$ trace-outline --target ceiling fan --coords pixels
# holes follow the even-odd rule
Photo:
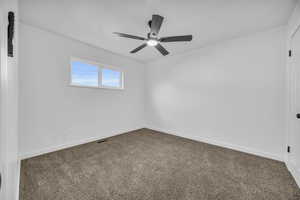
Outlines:
[[[164,18],[162,16],[158,15],[152,15],[152,20],[149,21],[148,24],[150,28],[150,32],[147,34],[147,38],[142,37],[133,35],[126,34],[124,33],[114,32],[114,34],[119,35],[117,36],[133,39],[146,41],[143,44],[131,51],[129,52],[131,53],[135,53],[139,51],[147,46],[154,46],[161,54],[165,56],[169,54],[169,52],[159,43],[170,42],[180,42],[191,41],[192,39],[192,35],[173,36],[165,37],[158,38],[158,34],[162,24]]]

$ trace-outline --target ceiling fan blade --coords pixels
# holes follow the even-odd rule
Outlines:
[[[119,35],[117,36],[128,38],[140,40],[147,40],[145,38],[138,36],[131,35],[123,33],[115,32],[113,33],[117,35]]]
[[[178,36],[164,37],[160,38],[160,40],[158,41],[163,42],[176,42],[191,41],[192,39],[192,35],[184,35],[182,36]]]
[[[152,15],[151,28],[151,33],[152,35],[156,35],[158,34],[162,24],[164,18],[162,16],[158,15]]]
[[[135,53],[140,50],[146,47],[148,45],[145,43],[143,44],[130,52],[131,53]]]
[[[169,53],[163,46],[158,43],[155,47],[161,54],[165,56],[169,54]]]

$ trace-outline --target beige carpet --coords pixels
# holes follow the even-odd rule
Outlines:
[[[219,147],[178,137],[154,131],[144,129],[109,138],[105,143],[89,143],[72,148],[48,154],[22,161],[20,195],[20,200],[157,200],[300,200],[300,191],[287,169],[283,163]]]

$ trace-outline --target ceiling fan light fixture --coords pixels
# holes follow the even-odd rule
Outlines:
[[[149,39],[147,42],[147,45],[150,46],[156,46],[158,43],[158,41],[153,39]]]

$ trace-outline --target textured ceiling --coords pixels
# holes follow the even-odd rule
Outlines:
[[[152,47],[148,47],[135,54],[128,53],[142,43],[141,41],[117,37],[111,32],[122,32],[141,36],[145,36],[149,31],[147,23],[152,14],[159,14],[165,17],[159,36],[169,36],[187,34],[192,34],[194,37],[192,42],[188,43],[164,43],[165,48],[170,51],[171,55],[197,48],[206,44],[232,38],[286,24],[289,17],[295,5],[295,0],[41,0],[20,0],[20,17],[22,22],[53,31],[113,52],[145,62],[161,57],[158,51]]]

